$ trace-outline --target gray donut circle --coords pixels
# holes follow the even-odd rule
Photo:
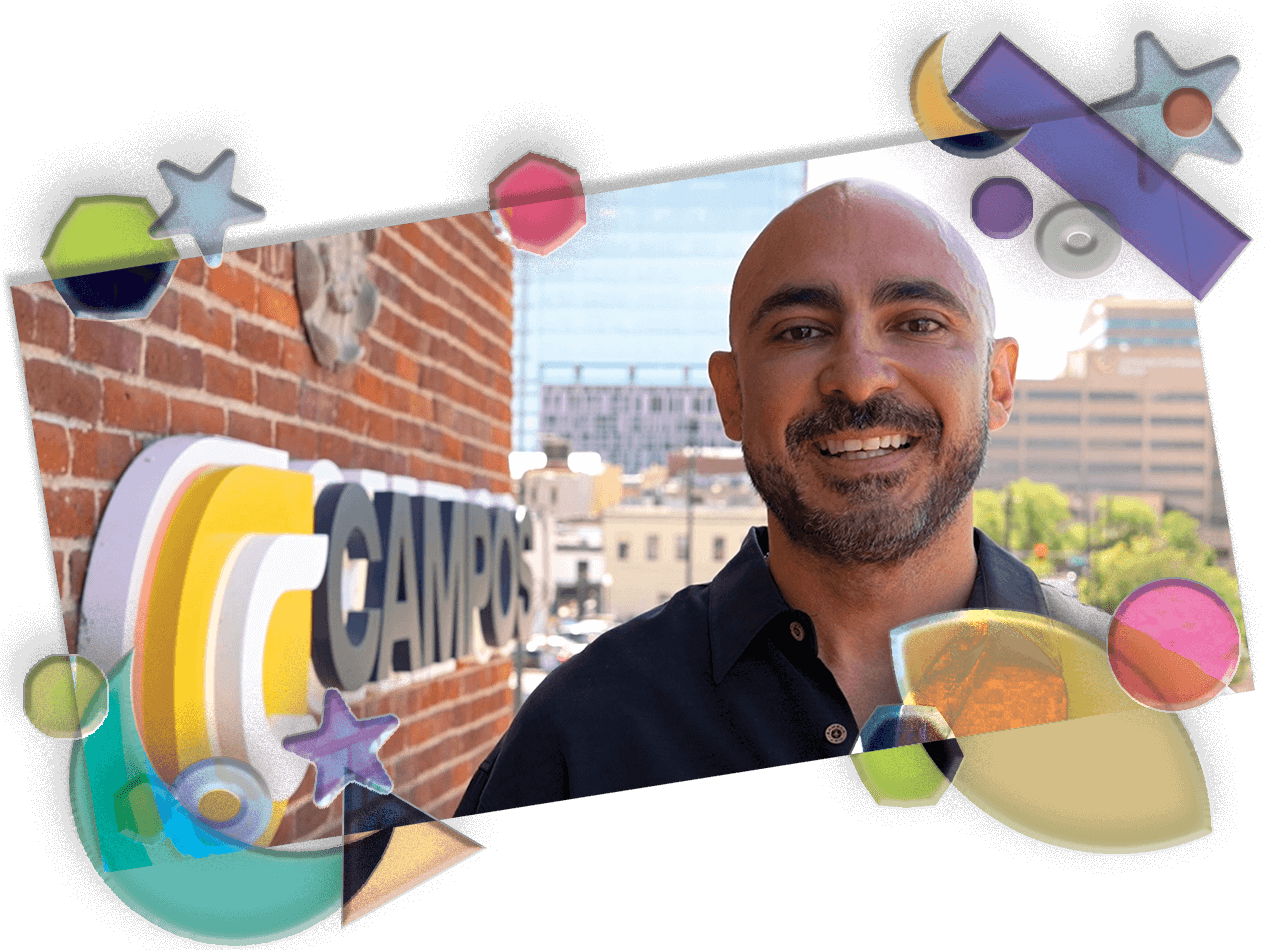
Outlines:
[[[1062,276],[1075,279],[1091,278],[1105,272],[1116,260],[1122,247],[1123,239],[1113,215],[1103,207],[1091,202],[1072,201],[1057,206],[1046,213],[1037,226],[1036,244],[1041,260],[1052,270]]]
[[[201,822],[221,834],[247,845],[254,843],[267,828],[271,820],[273,804],[263,779],[255,769],[243,762],[227,757],[212,757],[192,764],[180,773],[171,787],[178,800],[196,821]],[[238,812],[231,818],[222,822],[213,821],[204,816],[198,806],[204,795],[216,790],[227,791],[235,796],[240,804]]]

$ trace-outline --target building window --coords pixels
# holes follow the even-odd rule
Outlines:
[[[1046,438],[1034,438],[1027,440],[1027,448],[1033,448],[1056,449],[1078,449],[1080,440],[1074,439]]]
[[[1092,415],[1089,420],[1091,424],[1104,425],[1141,425],[1143,420],[1141,416],[1118,416]]]
[[[618,541],[617,548],[617,558],[621,561],[626,561],[629,557],[630,544],[628,540],[623,539]]]
[[[1080,416],[1076,415],[1029,415],[1026,420],[1033,424],[1080,424]],[[1140,422],[1140,416],[1137,421]]]
[[[1205,442],[1185,441],[1151,441],[1151,448],[1157,450],[1203,450],[1205,447]]]
[[[1093,401],[1140,401],[1140,395],[1132,392],[1089,392],[1089,399]]]
[[[1057,400],[1078,401],[1081,394],[1077,391],[1063,391],[1035,390],[1033,391],[1027,391],[1022,394],[1027,398],[1050,400]]]
[[[1158,393],[1153,396],[1154,401],[1160,402],[1162,401],[1173,402],[1177,401],[1194,402],[1207,402],[1208,398],[1207,394],[1202,392],[1191,392],[1189,393]]]
[[[686,535],[677,535],[675,545],[676,559],[686,561],[688,556],[688,540]]]
[[[1140,449],[1142,445],[1141,440],[1090,440],[1089,445],[1091,449]]]
[[[1090,463],[1088,469],[1090,473],[1122,473],[1126,472],[1137,473],[1140,471],[1140,465],[1136,463]]]
[[[1200,465],[1186,465],[1182,464],[1174,465],[1161,464],[1149,466],[1152,473],[1200,473],[1204,472],[1204,466]]]
[[[649,561],[654,561],[658,559],[659,553],[659,535],[648,535],[646,539],[646,559]]]
[[[660,412],[662,409],[662,398],[658,396],[656,397],[650,397],[649,402],[649,411],[654,412]]]
[[[1206,420],[1201,417],[1151,417],[1151,424],[1156,425],[1189,426],[1201,426],[1205,424]]]
[[[1011,436],[1007,437],[993,436],[989,439],[992,446],[1003,448],[1016,448],[1019,442],[1018,438]]]
[[[713,559],[716,561],[723,561],[725,557],[726,540],[724,536],[715,536],[713,540]]]

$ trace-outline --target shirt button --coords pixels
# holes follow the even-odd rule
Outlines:
[[[805,637],[805,631],[802,625],[798,621],[793,621],[790,625],[790,633],[795,640],[799,642],[803,641]]]
[[[848,733],[846,727],[839,723],[834,723],[829,725],[825,731],[825,737],[831,744],[838,745],[842,743],[846,740]]]

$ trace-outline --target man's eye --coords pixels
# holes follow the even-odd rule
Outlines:
[[[931,318],[915,318],[905,321],[901,326],[905,329],[920,334],[927,334],[935,332],[943,328],[943,325],[938,321]]]
[[[809,326],[797,326],[786,329],[779,334],[781,338],[796,342],[804,341],[816,338],[824,335],[824,331],[818,328]]]

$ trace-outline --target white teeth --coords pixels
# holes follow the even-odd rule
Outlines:
[[[909,445],[912,437],[905,434],[889,434],[884,436],[871,438],[866,440],[844,440],[830,439],[818,444],[820,450],[830,455],[855,460],[870,458]]]

